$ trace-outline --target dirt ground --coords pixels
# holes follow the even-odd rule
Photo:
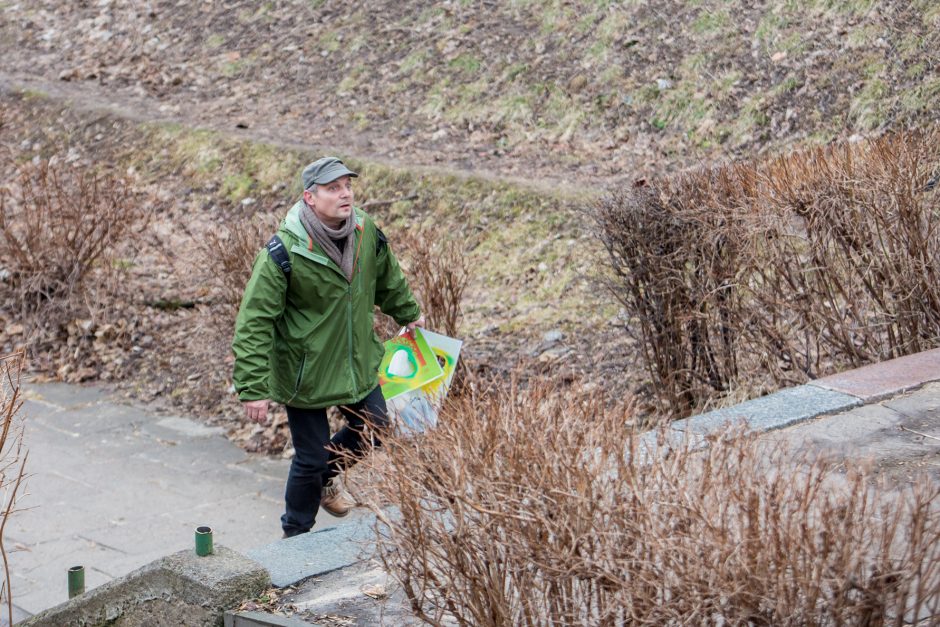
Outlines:
[[[189,126],[221,129],[279,143],[328,147],[380,162],[483,175],[547,185],[609,186],[718,159],[777,152],[799,144],[824,142],[937,122],[936,97],[940,90],[940,12],[933,3],[904,1],[779,3],[670,0],[654,3],[509,2],[367,2],[217,0],[197,3],[104,1],[68,3],[45,1],[5,4],[0,11],[0,44],[5,78],[99,108],[113,108],[139,120],[174,120]]]

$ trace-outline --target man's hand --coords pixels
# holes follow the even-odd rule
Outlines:
[[[261,399],[263,400],[248,401],[244,401],[243,404],[247,418],[250,420],[263,425],[268,425],[268,407],[270,402],[269,399]]]
[[[425,318],[423,314],[419,319],[413,322],[407,324],[406,327],[409,332],[413,332],[416,327],[425,327]]]

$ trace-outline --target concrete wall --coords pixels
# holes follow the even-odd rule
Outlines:
[[[137,570],[38,614],[18,624],[25,627],[52,626],[79,627],[105,625],[119,627],[136,625],[161,626],[222,626],[224,611],[235,608],[244,600],[258,596],[271,585],[267,571],[255,562],[225,547],[216,546],[213,555],[198,557],[193,550],[182,551],[162,558]]]

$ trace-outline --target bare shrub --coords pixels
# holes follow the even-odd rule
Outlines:
[[[595,212],[613,271],[610,288],[632,318],[631,326],[640,337],[644,360],[663,413],[681,416],[719,401],[731,391],[744,389],[748,395],[813,379],[836,370],[920,351],[940,344],[940,232],[937,228],[940,194],[927,188],[940,160],[940,131],[921,134],[902,134],[859,144],[812,150],[754,164],[733,164],[639,185],[606,197]]]
[[[131,194],[120,180],[83,170],[58,172],[43,161],[36,165],[24,165],[13,188],[0,190],[0,236],[5,244],[0,251],[0,260],[7,274],[5,281],[14,291],[16,297],[26,311],[33,311],[52,301],[67,299],[77,293],[92,268],[106,257],[107,251],[131,229],[138,226]]]
[[[381,473],[374,474],[379,496],[371,504],[378,517],[378,551],[386,567],[397,576],[417,616],[430,625],[644,625],[683,624],[819,625],[900,623],[937,612],[940,595],[940,515],[934,504],[940,488],[924,480],[896,494],[875,488],[858,468],[841,474],[823,460],[795,457],[742,433],[713,441],[704,452],[661,431],[652,455],[648,439],[628,430],[629,414],[610,412],[588,394],[560,396],[544,385],[508,394],[485,392],[467,395],[448,404],[438,428],[417,439],[385,438],[387,459]],[[380,509],[384,500],[398,505],[395,514]]]
[[[407,261],[409,280],[423,309],[429,327],[451,337],[457,336],[463,295],[470,278],[469,262],[460,240],[449,236],[440,229],[428,227],[402,233],[395,241],[401,245],[401,256]]]
[[[735,193],[753,174],[741,166],[689,175],[664,183],[666,189],[645,185],[607,197],[597,215],[616,278],[612,289],[639,326],[643,358],[667,410],[682,415],[711,394],[726,392],[739,373],[737,337],[733,333],[736,286],[742,269],[747,227],[745,214],[732,200]]]
[[[12,589],[7,551],[4,544],[4,531],[9,517],[15,512],[19,489],[25,476],[25,470],[28,454],[23,445],[23,428],[16,417],[23,403],[20,397],[20,377],[23,367],[24,356],[22,352],[0,357],[0,438],[0,493],[2,497],[0,504],[0,555],[3,561],[4,580],[0,589],[0,602],[5,601],[8,614],[7,624],[12,624],[13,620]]]
[[[222,304],[225,314],[216,320],[226,336],[230,334],[246,286],[251,274],[252,266],[259,251],[276,231],[276,218],[269,215],[261,215],[210,231],[206,234],[201,246],[203,266],[211,271],[206,278],[217,290],[217,300]]]
[[[780,232],[779,261],[804,260],[804,272],[787,272],[796,291],[819,306],[806,316],[827,352],[844,356],[854,365],[916,352],[936,346],[940,336],[940,232],[937,225],[940,197],[926,189],[931,172],[940,168],[939,131],[929,135],[902,135],[857,145],[847,145],[804,153],[795,158],[773,160],[763,167],[767,190],[765,202],[771,214],[800,220],[805,240],[798,242]]]
[[[445,233],[440,229],[427,227],[406,233],[402,240],[402,256],[406,262],[408,279],[425,316],[427,328],[457,339],[462,309],[463,296],[471,278],[470,262],[462,239]],[[469,355],[464,351],[456,369],[449,393],[456,396],[461,395],[468,383],[469,369]]]
[[[131,237],[147,227],[150,212],[122,181],[109,175],[78,168],[55,169],[46,162],[21,166],[13,182],[0,191],[0,308],[5,316],[23,328],[22,337],[30,347],[32,366],[38,370],[58,369],[70,379],[79,380],[95,376],[100,361],[95,355],[128,338],[136,322],[114,305],[129,298],[123,280],[137,250]]]

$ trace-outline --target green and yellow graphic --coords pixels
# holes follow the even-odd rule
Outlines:
[[[385,342],[385,354],[379,368],[379,382],[386,400],[390,400],[402,394],[422,387],[444,376],[444,370],[438,361],[437,357],[425,338],[420,328],[413,331],[399,335]]]

